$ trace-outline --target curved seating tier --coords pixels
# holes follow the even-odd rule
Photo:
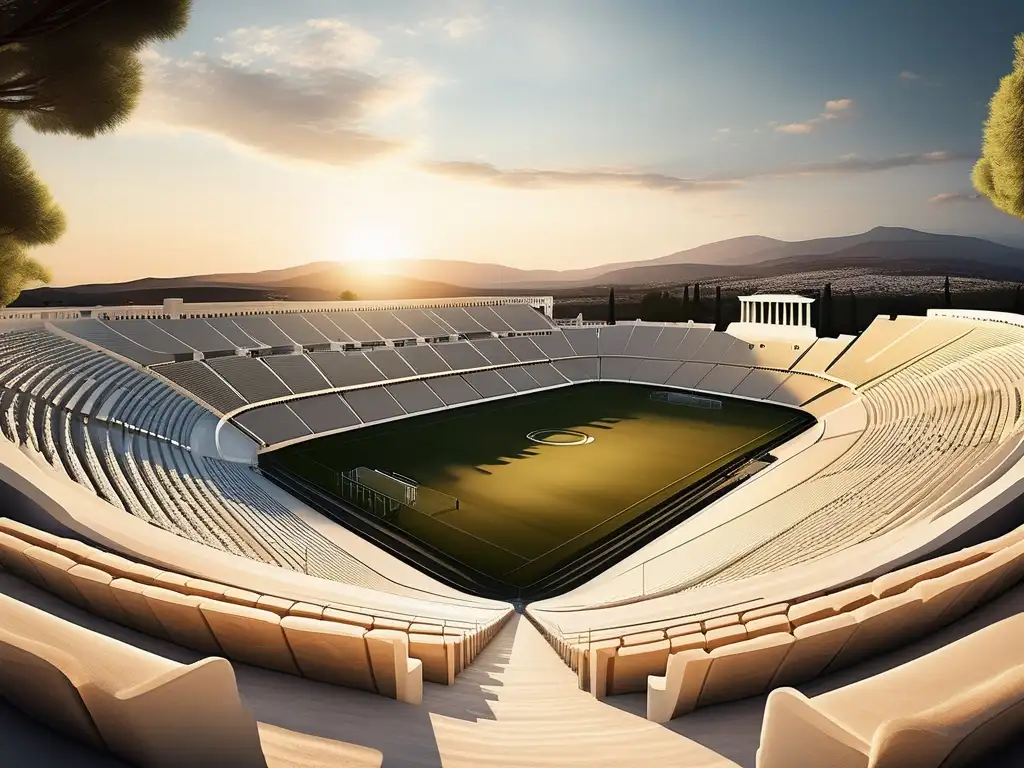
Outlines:
[[[450,685],[508,619],[512,610],[492,611],[477,624],[375,610],[372,614],[357,606],[296,601],[195,578],[128,560],[77,541],[59,537],[0,517],[0,565],[20,577],[94,614],[195,650],[309,678],[362,689],[415,704],[422,698],[422,680]]]
[[[930,768],[989,764],[984,760],[1024,726],[1024,645],[1019,641],[1024,628],[1024,615],[1018,614],[881,674],[809,699],[793,688],[777,688],[768,697],[756,761],[757,768],[787,768],[816,765],[831,765],[870,768],[874,766],[910,766]]]
[[[782,602],[749,610],[725,608],[631,628],[602,630],[563,635],[542,615],[529,608],[528,613],[568,665],[576,671],[581,686],[600,699],[606,695],[647,691],[647,717],[661,723],[703,706],[765,693],[772,688],[802,683],[916,639],[954,621],[1013,587],[1024,577],[1024,527],[994,540],[887,573],[869,581],[822,594],[797,594]]]
[[[90,747],[108,750],[132,764],[146,768],[174,768],[178,766],[260,768],[267,766],[255,720],[240,698],[231,664],[223,658],[206,658],[192,664],[180,664],[78,626],[0,594],[0,695],[30,716]]]
[[[830,425],[846,419],[842,407],[825,416],[821,439],[793,459],[776,463],[748,485],[706,509],[694,523],[680,526],[608,573],[572,592],[534,605],[535,610],[596,607],[680,591],[732,583],[819,559],[919,521],[934,520],[954,508],[968,490],[976,492],[1003,471],[1024,437],[1017,386],[1024,374],[1024,328],[943,320],[940,331],[922,337],[945,339],[931,354],[920,356],[883,376],[875,374],[855,399],[866,419],[856,429]],[[751,501],[758,487],[773,489],[767,497]],[[857,353],[859,340],[846,353]]]
[[[205,457],[192,451],[189,442],[193,428],[205,410],[158,380],[102,354],[38,330],[4,333],[0,350],[2,428],[4,438],[31,446],[56,472],[77,482],[119,509],[173,533],[229,553],[334,580],[392,592],[414,594],[346,552],[269,493],[263,481],[249,467]]]

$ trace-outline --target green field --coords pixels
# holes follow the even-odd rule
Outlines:
[[[401,507],[391,521],[404,532],[501,581],[521,587],[536,580],[586,546],[740,456],[748,454],[799,424],[802,416],[779,406],[725,399],[721,410],[710,410],[651,400],[655,388],[637,385],[593,383],[480,404],[343,433],[276,451],[274,456],[285,468],[332,491],[336,473],[362,466],[397,473],[459,500],[458,509],[430,503],[424,490],[419,508]],[[594,438],[581,446],[535,444],[526,435],[541,429],[572,430]]]

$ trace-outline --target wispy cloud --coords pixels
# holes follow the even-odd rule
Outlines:
[[[804,134],[811,133],[814,129],[814,125],[810,122],[805,122],[803,123],[792,123],[776,126],[775,130],[780,133],[791,134]]]
[[[864,158],[851,154],[832,161],[804,163],[762,171],[741,171],[700,178],[693,178],[657,173],[598,170],[502,169],[490,164],[470,161],[424,162],[420,166],[424,171],[454,179],[523,190],[577,187],[625,187],[677,193],[688,193],[734,189],[747,183],[762,180],[829,175],[862,174],[915,166],[936,165],[976,159],[974,154],[934,151],[915,154],[904,154],[874,158]]]
[[[473,15],[466,15],[451,19],[443,23],[442,28],[449,37],[456,40],[467,38],[477,34],[486,28],[486,22],[481,16]]]
[[[378,60],[379,39],[366,31],[340,20],[314,19],[295,25],[236,29],[217,39],[224,49],[217,53],[196,53],[192,57],[175,60],[150,51],[145,58],[148,81],[138,115],[141,120],[209,133],[267,154],[334,165],[352,164],[404,149],[402,140],[379,136],[366,128],[366,120],[420,101],[434,81],[414,64]]]
[[[815,117],[804,121],[781,124],[769,122],[769,126],[773,127],[776,132],[793,135],[809,134],[815,131],[823,123],[840,119],[850,115],[854,107],[854,101],[849,98],[826,100],[824,111]]]
[[[929,204],[946,204],[953,203],[976,202],[983,200],[982,196],[976,193],[957,192],[959,193],[940,193],[928,199]]]
[[[692,179],[657,173],[597,170],[554,170],[522,169],[504,170],[485,163],[457,161],[443,162],[424,162],[421,167],[428,172],[454,179],[480,182],[515,189],[542,189],[576,187],[625,187],[679,193],[714,191],[733,188],[739,184],[738,180],[724,179],[710,180]]]
[[[921,80],[922,76],[918,73],[910,70],[903,70],[898,74],[899,79],[904,82],[909,83]]]
[[[875,172],[915,166],[930,166],[978,159],[975,154],[943,151],[932,151],[918,154],[900,154],[875,158],[863,158],[855,154],[845,155],[834,161],[813,162],[798,164],[774,171],[756,174],[758,176],[784,177],[789,176],[807,176],[831,174],[855,174]]]

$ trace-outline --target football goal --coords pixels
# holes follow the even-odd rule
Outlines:
[[[676,405],[681,405],[714,410],[718,410],[722,409],[722,402],[719,400],[676,391],[656,391],[651,393],[650,398],[651,400],[663,402]]]

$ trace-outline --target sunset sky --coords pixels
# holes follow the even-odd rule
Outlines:
[[[278,268],[323,259],[427,257],[496,262],[524,268],[568,268],[655,257],[711,241],[752,233],[792,240],[852,233],[883,225],[980,235],[1024,246],[1024,224],[973,198],[969,179],[990,97],[1011,66],[1013,34],[1024,31],[1024,5],[1018,0],[861,0],[506,0],[502,3],[419,0],[196,0],[187,33],[146,53],[147,89],[134,119],[115,134],[94,140],[39,136],[19,126],[16,136],[68,215],[68,232],[58,244],[37,251],[60,285],[171,275]]]

